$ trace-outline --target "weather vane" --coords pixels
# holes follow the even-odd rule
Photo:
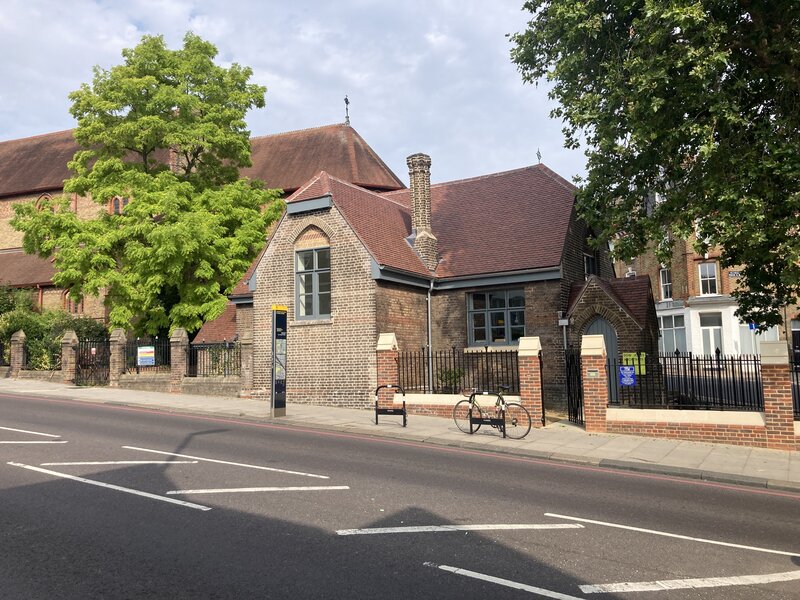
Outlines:
[[[539,163],[541,163],[541,156],[542,156],[539,148],[537,148],[537,152],[536,155]]]
[[[350,125],[349,112],[349,106],[350,102],[347,95],[346,95],[344,99],[346,113],[345,124],[349,126]]]

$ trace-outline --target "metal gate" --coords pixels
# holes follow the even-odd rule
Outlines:
[[[101,386],[108,385],[110,361],[110,340],[79,340],[77,349],[75,379],[76,385],[91,386]]]
[[[584,419],[582,381],[581,369],[582,371],[580,350],[571,347],[565,350],[565,364],[567,396],[567,405],[569,421],[577,424],[584,425]]]

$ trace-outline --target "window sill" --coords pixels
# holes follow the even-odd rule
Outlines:
[[[471,346],[464,349],[464,353],[482,353],[486,352],[490,353],[493,352],[516,351],[520,348],[518,344],[513,344],[511,345],[491,345],[487,347],[485,346]]]
[[[333,318],[328,318],[326,319],[296,319],[289,322],[288,325],[289,327],[302,326],[333,325]]]

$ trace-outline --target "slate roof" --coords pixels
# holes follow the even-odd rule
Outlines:
[[[0,250],[0,285],[21,286],[44,285],[50,285],[55,271],[51,260],[42,259],[34,255],[27,254],[21,249],[14,249],[10,250]]]
[[[576,188],[544,165],[539,165],[472,178],[431,185],[432,230],[438,241],[438,250],[441,260],[436,270],[437,279],[540,269],[560,266]],[[410,190],[381,194],[387,198],[410,206]]]
[[[243,176],[261,179],[270,187],[283,189],[287,194],[294,191],[322,168],[340,178],[371,189],[384,190],[399,190],[405,186],[354,129],[345,123],[251,138],[251,158],[253,166],[241,170]],[[73,129],[31,137],[0,142],[0,197],[61,190],[63,183],[70,175],[67,165],[79,147],[73,136]]]
[[[630,315],[640,328],[644,328],[648,321],[648,306],[651,301],[652,295],[650,277],[643,276],[606,280],[592,275],[586,282],[573,284],[571,288],[567,314],[571,314],[584,291],[592,284],[596,284],[617,304]]]

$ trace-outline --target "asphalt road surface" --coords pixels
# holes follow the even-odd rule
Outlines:
[[[59,400],[0,396],[0,599],[105,598],[516,598],[725,599],[800,598],[800,495],[574,465],[340,433]]]

